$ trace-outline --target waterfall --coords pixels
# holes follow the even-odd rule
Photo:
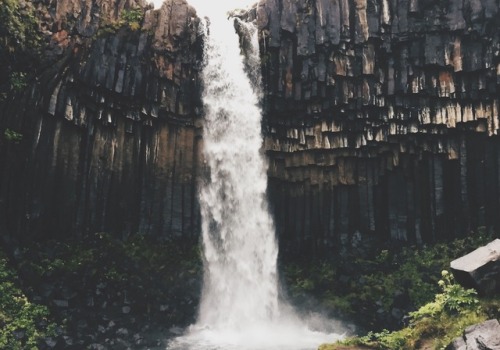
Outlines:
[[[201,186],[200,199],[205,270],[204,285],[198,323],[217,328],[243,328],[256,322],[269,322],[278,316],[277,250],[272,219],[268,212],[266,197],[267,182],[265,161],[262,154],[261,117],[257,95],[244,69],[238,38],[235,34],[228,36],[234,29],[232,22],[223,17],[211,21],[206,39],[205,52],[206,65],[203,71],[205,123],[203,138],[204,142],[204,156],[208,170],[207,178]]]
[[[338,336],[310,331],[285,302],[280,302],[278,294],[277,259],[278,251],[273,222],[269,212],[266,198],[267,172],[265,157],[262,152],[261,113],[259,106],[261,91],[259,71],[260,64],[258,51],[257,30],[241,23],[254,36],[246,64],[246,70],[234,25],[234,19],[229,19],[223,11],[210,15],[210,23],[206,25],[205,52],[205,62],[202,75],[203,83],[204,122],[203,141],[205,175],[201,185],[199,197],[202,217],[202,233],[205,275],[198,320],[184,335],[171,342],[169,349],[230,349],[268,350],[273,349],[316,349],[322,342],[336,340]]]

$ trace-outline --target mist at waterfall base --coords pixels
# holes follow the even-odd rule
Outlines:
[[[250,24],[240,23],[250,33],[253,50],[245,68],[233,19],[228,19],[225,11],[204,6],[200,14],[209,17],[209,24],[205,25],[205,38],[204,67],[202,72],[204,113],[203,149],[207,175],[200,187],[199,199],[202,218],[202,231],[204,262],[204,281],[197,322],[186,330],[185,334],[171,341],[168,350],[311,350],[326,342],[332,342],[340,338],[339,334],[325,328],[335,323],[324,320],[299,317],[290,305],[280,299],[277,266],[278,249],[274,231],[274,224],[269,212],[266,198],[267,172],[265,157],[262,153],[261,112],[259,107],[260,79],[255,79],[255,74],[248,74],[248,68],[255,73],[259,71],[257,31]]]

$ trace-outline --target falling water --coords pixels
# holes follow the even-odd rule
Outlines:
[[[261,132],[261,117],[257,97],[243,68],[237,37],[230,41],[227,36],[228,30],[234,31],[230,22],[223,18],[210,24],[207,46],[205,52],[206,66],[203,72],[204,89],[203,98],[205,108],[204,151],[209,171],[207,180],[201,187],[200,199],[205,266],[204,287],[200,310],[199,323],[222,328],[231,327],[242,329],[259,322],[266,322],[278,316],[278,290],[276,269],[277,251],[272,221],[268,213],[265,195],[267,182],[265,164],[260,151],[262,141]]]
[[[280,302],[278,294],[277,259],[278,251],[272,219],[269,213],[266,198],[266,162],[262,153],[261,112],[258,106],[260,90],[259,78],[252,83],[249,77],[255,76],[255,69],[248,75],[245,69],[233,20],[228,19],[225,12],[211,14],[205,41],[205,65],[203,70],[204,134],[204,155],[207,171],[206,178],[201,186],[199,199],[201,208],[205,272],[201,303],[197,323],[190,328],[185,335],[174,340],[170,345],[170,349],[314,349],[323,342],[336,340],[338,336],[309,331],[285,302]],[[257,40],[254,36],[249,66],[254,68],[259,65]]]

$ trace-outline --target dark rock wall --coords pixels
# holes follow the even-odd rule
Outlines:
[[[497,0],[435,1],[413,0],[262,0],[247,16],[256,18],[260,30],[263,75],[265,148],[269,157],[269,194],[282,247],[318,253],[358,246],[373,239],[428,242],[466,234],[481,225],[500,230],[500,152],[498,134],[500,66],[499,5]],[[201,112],[199,72],[203,47],[194,10],[183,0],[170,0],[156,12],[140,1],[59,0],[30,2],[36,9],[47,45],[46,60],[24,93],[12,96],[0,105],[0,131],[10,128],[24,134],[21,143],[0,138],[0,197],[1,223],[12,232],[29,232],[44,236],[103,231],[124,234],[139,232],[165,236],[195,237],[200,231],[195,182],[201,171]],[[146,13],[138,31],[119,23],[123,12],[138,6]]]
[[[349,247],[374,238],[419,242],[428,242],[465,234],[481,225],[499,229],[500,144],[498,138],[499,121],[498,117],[500,82],[500,18],[498,0],[454,0],[442,1],[406,0],[262,0],[255,11],[261,35],[264,81],[266,90],[265,109],[265,145],[270,161],[270,195],[281,240],[287,247],[329,252],[332,247]]]
[[[2,139],[2,163],[7,165],[2,172],[0,192],[3,223],[10,231],[43,236],[82,234],[86,232],[105,231],[125,235],[137,232],[156,235],[193,237],[198,233],[199,217],[196,199],[196,178],[199,170],[200,100],[198,73],[202,52],[202,44],[198,34],[198,20],[193,9],[183,0],[168,0],[160,10],[154,11],[134,2],[60,0],[56,4],[40,5],[39,10],[47,21],[43,24],[48,44],[44,71],[30,82],[30,89],[13,97],[1,107],[0,122],[2,133],[6,127],[23,133],[23,140],[18,143]],[[145,13],[140,29],[132,30],[127,23],[118,23],[122,12],[139,6]]]

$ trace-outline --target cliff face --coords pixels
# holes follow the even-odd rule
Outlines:
[[[499,120],[500,58],[499,4],[496,0],[436,1],[410,0],[262,0],[255,11],[261,35],[265,89],[266,147],[270,160],[270,194],[280,235],[291,246],[317,249],[357,245],[359,239],[373,237],[414,242],[430,241],[465,234],[481,225],[499,229],[500,149],[498,139]]]
[[[153,10],[133,1],[60,0],[35,3],[47,45],[43,70],[29,82],[29,88],[6,101],[0,111],[2,132],[7,128],[21,133],[23,138],[19,143],[2,139],[2,163],[7,164],[2,173],[1,192],[2,214],[10,231],[46,236],[102,231],[126,235],[138,232],[158,235],[191,236],[197,234],[199,217],[196,202],[195,180],[198,172],[200,93],[198,70],[202,53],[201,39],[197,35],[199,22],[194,10],[183,0],[168,0],[160,10]]]
[[[498,106],[500,75],[500,16],[498,0],[435,1],[413,0],[263,0],[245,16],[257,20],[260,32],[264,87],[265,148],[269,157],[269,194],[283,248],[328,252],[337,247],[348,248],[372,239],[426,242],[464,234],[481,225],[500,229],[500,162]],[[4,223],[11,232],[28,232],[45,236],[104,231],[125,234],[139,232],[167,236],[195,237],[200,233],[195,181],[201,170],[201,112],[199,72],[202,56],[202,39],[197,35],[199,22],[193,9],[183,0],[168,0],[160,10],[152,10],[138,0],[30,1],[39,21],[46,48],[44,64],[25,90],[0,103],[0,131],[14,130],[23,134],[22,142],[1,138],[0,207]]]

